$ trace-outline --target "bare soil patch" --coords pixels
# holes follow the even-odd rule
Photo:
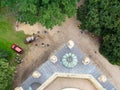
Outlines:
[[[67,19],[66,22],[63,23],[62,26],[58,26],[54,27],[51,31],[44,28],[39,24],[35,24],[34,26],[31,26],[23,24],[19,25],[18,29],[16,30],[23,30],[26,34],[30,34],[37,33],[37,31],[40,31],[40,34],[42,34],[46,37],[43,39],[39,38],[39,39],[32,43],[32,44],[29,49],[29,51],[24,58],[22,63],[17,66],[17,72],[14,79],[14,87],[19,86],[33,71],[43,63],[46,61],[49,56],[53,51],[58,49],[59,47],[63,45],[69,40],[73,40],[75,43],[85,54],[86,55],[90,57],[98,68],[100,68],[100,69],[107,77],[117,88],[117,90],[119,90],[120,88],[120,67],[115,65],[110,64],[107,59],[102,56],[99,52],[98,50],[99,48],[99,43],[98,43],[96,38],[92,38],[88,33],[81,33],[81,30],[76,26],[80,23],[76,20],[76,17],[72,17],[74,18]],[[41,43],[48,44],[51,46],[45,47],[47,46],[43,47],[41,45]],[[46,35],[44,32],[46,29],[48,33]],[[37,46],[34,45],[37,44]]]

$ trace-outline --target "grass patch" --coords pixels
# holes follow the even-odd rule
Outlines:
[[[7,55],[8,52],[9,56],[6,58],[7,57],[3,58],[4,57],[0,58],[0,76],[1,74],[0,78],[1,82],[0,83],[0,90],[13,90],[13,86],[12,88],[14,75],[15,68],[17,64],[15,63],[17,63],[16,60],[16,52],[11,49],[11,45],[15,43],[16,44],[20,46],[25,52],[28,49],[26,44],[24,44],[25,36],[25,35],[22,31],[18,32],[17,33],[14,29],[14,23],[12,23],[16,20],[14,20],[14,16],[8,13],[7,14],[5,9],[4,11],[3,9],[4,13],[2,12],[0,12],[0,52],[1,56],[3,55]],[[24,54],[23,54],[19,56],[21,57],[19,58],[22,58]]]
[[[24,49],[27,48],[27,45],[24,44],[25,35],[24,34],[21,30],[21,32],[17,32],[15,31],[13,26],[14,26],[12,22],[9,20],[8,22],[8,19],[3,19],[5,20],[0,20],[0,49],[5,50],[10,52],[10,57],[8,58],[10,61],[10,63],[14,64],[14,60],[15,58],[16,52],[15,52],[11,49],[11,45],[14,43],[18,45]]]

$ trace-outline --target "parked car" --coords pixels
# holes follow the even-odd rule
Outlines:
[[[23,49],[17,45],[16,44],[12,44],[11,48],[18,53],[22,54],[23,53]]]

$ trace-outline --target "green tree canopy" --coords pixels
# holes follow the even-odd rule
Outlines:
[[[11,88],[13,81],[13,75],[15,68],[9,65],[9,64],[3,61],[7,61],[3,59],[0,59],[0,90],[12,90],[12,86]]]
[[[66,16],[67,17],[71,17],[76,14],[76,4],[78,0],[11,0],[13,1],[7,0],[2,0],[1,3],[1,7],[9,7],[12,11],[16,13],[17,20],[21,22],[25,22],[31,24],[35,24],[33,23],[39,22],[44,26],[48,28],[51,28],[55,26],[56,25],[61,25],[62,22],[65,21]]]
[[[81,27],[83,30],[86,29],[91,32],[95,34],[95,35],[102,36],[103,38],[103,43],[102,43],[100,48],[100,52],[108,58],[111,63],[120,65],[120,0],[85,0],[85,1],[84,5],[80,6],[77,11],[77,17],[79,21],[80,19],[81,23]]]
[[[1,50],[0,48],[0,58],[6,58],[10,56],[10,52],[5,50]]]

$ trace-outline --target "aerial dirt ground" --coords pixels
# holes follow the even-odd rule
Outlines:
[[[33,26],[26,25],[24,24],[20,24],[18,28],[17,27],[17,31],[22,30],[26,33],[24,34],[31,34],[36,33],[39,31],[41,32],[38,34],[41,34],[45,36],[45,38],[43,39],[40,38],[31,44],[27,54],[25,56],[22,63],[18,65],[16,70],[17,72],[14,79],[14,87],[19,86],[34,70],[47,60],[51,53],[58,49],[63,45],[69,40],[73,40],[78,47],[85,53],[85,55],[89,56],[90,58],[95,64],[111,82],[117,89],[118,90],[120,90],[120,67],[115,65],[110,64],[107,59],[100,54],[98,50],[99,48],[99,44],[97,39],[92,37],[87,33],[81,33],[81,30],[77,27],[79,23],[76,19],[76,17],[75,17],[68,19],[67,17],[66,21],[60,26],[56,26],[52,29],[54,30],[48,30],[41,26],[42,25],[36,24]],[[41,46],[41,43],[49,44],[51,46],[45,47],[47,46]],[[44,33],[45,30],[47,30],[47,33]],[[37,43],[37,47],[36,45]],[[96,50],[96,54],[95,52]]]

